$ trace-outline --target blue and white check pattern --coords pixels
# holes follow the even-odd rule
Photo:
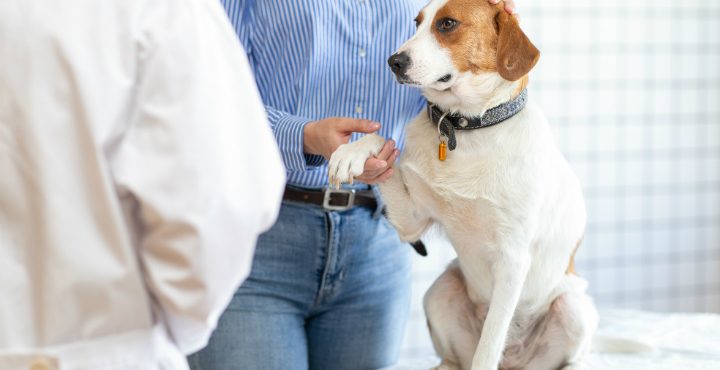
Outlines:
[[[381,123],[380,135],[397,141],[401,148],[404,140],[404,126],[422,109],[425,102],[418,90],[397,84],[386,63],[387,58],[415,32],[414,18],[428,0],[221,0],[249,57],[260,93],[266,107],[270,123],[280,148],[287,170],[288,184],[310,188],[320,188],[327,185],[327,162],[319,156],[311,156],[303,154],[303,128],[308,122],[330,117],[346,117],[370,119]],[[355,133],[351,140],[356,140],[359,135]]]

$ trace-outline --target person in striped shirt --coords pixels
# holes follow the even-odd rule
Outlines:
[[[287,184],[279,218],[274,227],[259,238],[250,276],[237,292],[223,315],[207,347],[189,358],[192,369],[332,370],[381,368],[393,364],[398,356],[410,301],[410,260],[412,249],[400,241],[396,233],[382,215],[382,201],[372,185],[392,176],[392,166],[402,148],[405,124],[421,111],[426,103],[418,90],[397,84],[386,64],[387,57],[415,32],[414,19],[428,0],[256,0],[221,0],[246,51],[287,171]],[[338,146],[371,131],[390,139],[377,157],[366,161],[365,171],[354,184],[337,191],[327,190],[327,160]],[[506,0],[507,11],[512,11],[513,3]]]

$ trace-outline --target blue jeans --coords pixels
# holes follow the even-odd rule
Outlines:
[[[397,360],[409,307],[410,295],[410,260],[412,248],[399,240],[395,231],[383,217],[373,218],[371,210],[359,207],[343,212],[325,212],[320,207],[284,201],[277,223],[259,238],[250,276],[238,290],[220,321],[207,347],[189,358],[192,370],[348,370],[375,369],[391,365]]]

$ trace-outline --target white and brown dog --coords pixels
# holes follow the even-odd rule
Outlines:
[[[586,282],[574,274],[573,256],[583,236],[586,216],[580,184],[552,138],[550,128],[540,108],[526,98],[527,75],[539,58],[539,52],[520,29],[517,19],[503,10],[502,6],[476,0],[433,0],[417,15],[417,32],[388,60],[399,82],[419,87],[432,105],[431,114],[423,112],[407,126],[405,150],[395,168],[395,175],[380,187],[389,218],[403,240],[414,242],[434,223],[444,229],[458,256],[425,295],[424,305],[434,346],[442,362],[436,369],[498,370],[503,369],[549,370],[575,367],[589,346],[597,324],[597,312],[585,291]],[[331,185],[349,181],[361,174],[365,160],[380,151],[385,139],[372,134],[338,148],[329,163]]]

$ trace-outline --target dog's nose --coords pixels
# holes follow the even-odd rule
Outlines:
[[[388,59],[388,63],[391,69],[396,75],[401,76],[405,74],[410,63],[410,57],[404,52],[394,54]]]

